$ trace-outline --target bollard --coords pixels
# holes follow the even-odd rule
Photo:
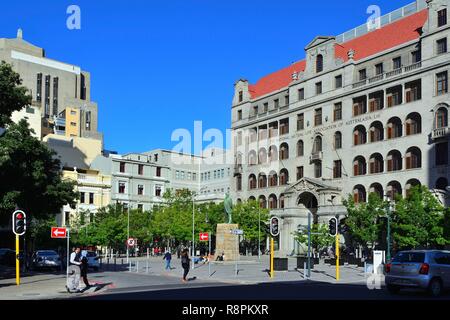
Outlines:
[[[123,257],[121,260],[121,267],[123,267]]]
[[[129,272],[131,272],[131,259],[129,262]]]
[[[147,259],[146,266],[146,273],[148,273],[148,261]]]
[[[114,257],[114,271],[116,271],[116,257]]]
[[[109,270],[109,256],[107,259],[107,268],[105,269]]]
[[[136,272],[140,271],[139,270],[139,261],[136,261]]]
[[[306,262],[304,262],[304,279],[307,279]]]

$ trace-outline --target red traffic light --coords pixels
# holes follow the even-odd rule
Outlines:
[[[17,219],[23,219],[23,214],[22,213],[18,213],[16,216]]]

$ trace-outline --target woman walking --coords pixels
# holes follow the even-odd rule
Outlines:
[[[183,282],[187,282],[187,280],[186,278],[189,272],[190,266],[190,260],[187,249],[186,249],[182,251],[181,258],[182,267],[184,271],[182,280]]]
[[[87,250],[83,250],[82,254],[81,263],[80,274],[82,279],[86,287],[86,290],[90,288],[91,286],[89,283],[87,276],[88,268]]]

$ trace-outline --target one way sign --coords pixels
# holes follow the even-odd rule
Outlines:
[[[200,241],[209,241],[209,233],[200,233],[199,235]]]
[[[67,229],[65,228],[52,227],[51,230],[51,237],[54,238],[66,238],[67,236]]]

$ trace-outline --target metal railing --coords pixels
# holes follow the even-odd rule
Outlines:
[[[435,139],[447,136],[449,133],[450,132],[449,127],[441,127],[443,128],[438,128],[433,130],[432,133],[432,139]]]

